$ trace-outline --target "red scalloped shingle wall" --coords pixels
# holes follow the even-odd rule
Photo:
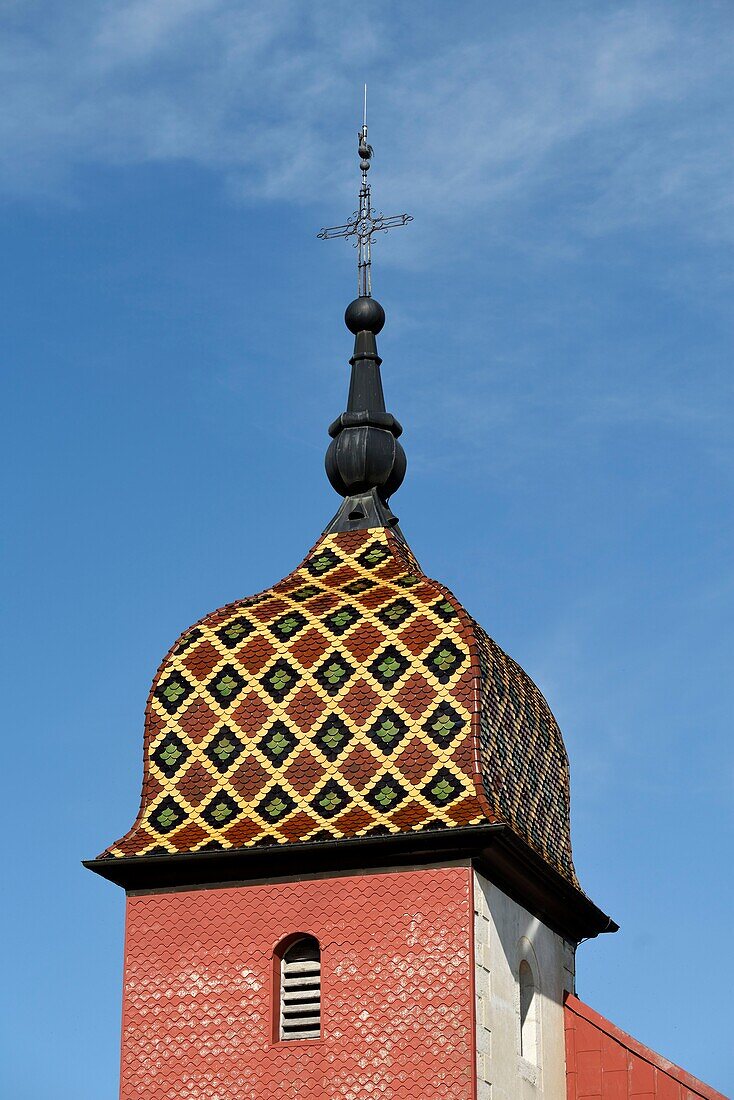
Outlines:
[[[142,896],[128,899],[125,963],[121,1100],[361,1100],[365,1097],[401,1100],[416,1097],[469,1100],[473,1097],[473,1049],[470,870],[463,868],[440,868]],[[283,937],[297,931],[316,935],[322,947],[322,1039],[273,1043],[273,950]]]
[[[637,1041],[572,995],[568,995],[565,1004],[565,1021],[568,1100],[727,1100],[724,1096]]]

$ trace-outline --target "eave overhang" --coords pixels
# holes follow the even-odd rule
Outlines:
[[[550,866],[504,824],[491,824],[462,828],[399,833],[368,837],[200,852],[95,859],[83,862],[85,867],[134,894],[224,886],[340,872],[351,873],[387,866],[416,866],[468,859],[476,869],[560,936],[576,943],[603,933],[616,932],[619,926],[584,894]]]

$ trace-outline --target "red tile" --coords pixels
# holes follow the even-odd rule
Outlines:
[[[578,1092],[579,1098],[602,1097],[602,1091],[601,1050],[586,1050],[577,1053]]]
[[[680,1084],[661,1070],[657,1069],[656,1074],[656,1100],[681,1100],[682,1089]]]
[[[218,720],[217,716],[202,698],[196,698],[189,705],[179,719],[178,723],[183,731],[193,740],[197,742],[204,740]]]
[[[432,641],[442,633],[442,628],[436,626],[423,616],[419,616],[407,623],[399,635],[401,642],[413,655],[420,655]]]
[[[201,682],[205,681],[216,665],[222,658],[220,654],[209,641],[203,641],[191,649],[183,659],[183,665]]]
[[[330,640],[319,630],[314,628],[308,630],[302,635],[295,639],[290,647],[290,651],[295,659],[305,668],[311,668],[330,646]]]
[[[271,714],[271,708],[254,692],[244,695],[230,716],[232,721],[246,737],[260,736],[265,722]]]
[[[303,732],[308,732],[313,729],[318,719],[326,709],[326,704],[309,685],[303,685],[288,704],[286,712]]]
[[[380,697],[365,680],[358,680],[351,687],[340,703],[341,707],[357,726],[363,726],[373,719],[380,705]]]
[[[253,840],[256,835],[261,831],[255,822],[247,818],[242,818],[226,830],[224,835],[229,842],[235,847],[242,846]]]
[[[343,642],[346,649],[359,661],[365,661],[384,641],[384,636],[373,624],[366,622],[359,625]]]
[[[654,1093],[655,1089],[655,1071],[652,1065],[646,1061],[634,1056],[631,1058],[630,1073],[630,1097],[635,1099],[648,1093]]]
[[[288,840],[293,841],[299,840],[320,826],[321,822],[305,813],[302,812],[297,814],[279,826],[280,830]]]
[[[300,1100],[410,1100],[417,1096],[445,1100],[472,1100],[473,1031],[471,987],[469,980],[471,911],[468,870],[464,868],[443,868],[141,896],[128,899],[121,1089],[121,1100],[260,1100],[291,1100],[297,1094]],[[273,950],[289,932],[308,932],[322,944],[322,1038],[308,1045],[273,1043]]]
[[[264,600],[249,608],[249,613],[252,618],[262,622],[270,622],[276,617],[285,613],[289,610],[289,606],[284,600],[276,598]]]
[[[414,673],[406,682],[400,690],[396,698],[399,705],[411,718],[416,719],[425,714],[435,700],[435,691],[421,673]]]
[[[340,768],[341,773],[348,782],[358,790],[362,790],[380,769],[382,765],[365,746],[357,745],[346,758]],[[339,828],[344,831],[342,818]]]
[[[602,1100],[628,1100],[628,1074],[626,1069],[619,1069],[608,1071],[605,1066],[602,1075]]]
[[[315,761],[311,752],[306,749],[299,754],[292,762],[284,774],[293,788],[301,795],[308,795],[315,785],[317,779],[321,772],[315,766]]]
[[[265,635],[257,634],[249,638],[235,653],[237,662],[251,675],[257,676],[263,671],[264,667],[276,651],[274,646]]]
[[[602,1053],[603,1067],[605,1072],[615,1070],[627,1070],[628,1056],[628,1051],[623,1045],[610,1036],[606,1035],[602,1035]]]
[[[260,793],[271,778],[271,773],[267,771],[255,760],[250,760],[246,768],[238,768],[229,779],[230,784],[245,801],[254,800]]]

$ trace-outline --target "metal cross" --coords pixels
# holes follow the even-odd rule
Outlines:
[[[404,225],[413,220],[412,216],[407,214],[388,216],[372,212],[370,185],[367,181],[367,174],[374,151],[367,141],[366,106],[366,84],[365,86],[363,126],[358,133],[358,151],[362,179],[359,195],[359,206],[347,223],[338,226],[322,228],[317,235],[319,239],[328,239],[340,237],[355,238],[354,247],[358,249],[358,296],[371,297],[371,248],[372,236],[378,232],[386,232],[390,229]]]

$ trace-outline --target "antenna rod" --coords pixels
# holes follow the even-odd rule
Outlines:
[[[367,131],[367,121],[366,123],[367,115],[367,85],[365,82],[364,87],[364,99],[363,122],[363,131],[366,137]]]

